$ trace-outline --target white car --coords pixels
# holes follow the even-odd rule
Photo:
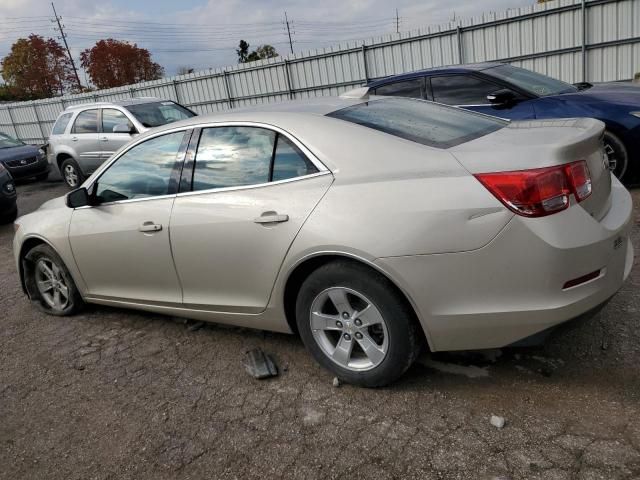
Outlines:
[[[602,141],[603,123],[593,119],[511,122],[421,100],[375,97],[319,99],[181,121],[140,135],[95,172],[80,188],[17,220],[14,250],[24,289],[33,303],[51,315],[72,315],[85,301],[281,332],[298,332],[316,360],[346,382],[376,387],[397,379],[411,364],[425,340],[431,351],[493,348],[509,345],[592,310],[615,294],[631,271],[634,256],[630,240],[632,205],[630,194],[609,171]]]

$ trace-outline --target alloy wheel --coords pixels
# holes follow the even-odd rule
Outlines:
[[[64,168],[64,175],[66,183],[71,187],[76,187],[78,184],[78,175],[73,165],[67,164]]]
[[[378,308],[363,295],[356,291],[345,287],[333,287],[320,292],[312,302],[310,314],[310,324],[313,337],[326,356],[341,367],[353,371],[363,371],[370,370],[381,364],[388,352],[389,336],[386,322]]]
[[[50,308],[60,311],[64,310],[68,306],[70,293],[69,288],[66,282],[59,266],[49,258],[44,257],[38,260],[35,270],[35,276],[37,288],[41,297]]]
[[[621,178],[626,171],[626,160],[614,147],[611,143],[605,141],[604,146],[605,153],[607,157],[608,161],[609,169],[617,178]]]

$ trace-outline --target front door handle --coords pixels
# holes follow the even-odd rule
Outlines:
[[[273,211],[267,211],[269,212],[264,212],[261,216],[254,219],[254,223],[263,224],[281,223],[289,220],[289,216],[285,214],[279,214]]]
[[[138,229],[141,232],[157,232],[162,230],[162,225],[160,224],[155,224],[155,223],[151,221],[147,221],[140,225]]]
[[[78,137],[75,136],[70,139],[74,142],[77,142],[78,141]]]
[[[100,137],[100,141],[106,142],[107,140],[108,142],[108,137]]]

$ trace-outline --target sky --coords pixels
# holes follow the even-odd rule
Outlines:
[[[130,41],[151,51],[153,59],[164,67],[167,75],[174,75],[181,66],[200,70],[237,64],[236,48],[241,38],[248,41],[253,49],[261,44],[271,44],[282,54],[291,53],[285,22],[285,11],[289,20],[294,53],[329,46],[348,40],[360,40],[396,32],[396,7],[400,32],[446,23],[458,18],[503,11],[535,3],[535,0],[485,0],[481,2],[465,0],[399,0],[394,3],[387,0],[303,0],[104,0],[93,2],[86,0],[55,0],[55,7],[62,22],[73,57],[78,64],[81,51],[94,45],[97,40],[107,38]],[[50,1],[40,0],[0,0],[0,58],[5,56],[16,39],[36,33],[45,37],[59,38]],[[81,72],[81,80],[86,84],[85,73]]]

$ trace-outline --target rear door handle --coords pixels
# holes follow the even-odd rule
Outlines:
[[[100,137],[100,141],[106,142],[107,140],[108,142],[108,137]]]
[[[138,229],[141,232],[157,232],[162,230],[162,225],[160,224],[155,224],[155,223],[151,221],[147,221],[140,225]]]
[[[277,212],[270,211],[268,212],[264,212],[261,216],[254,219],[254,223],[262,224],[279,223],[285,222],[289,220],[289,216],[285,214],[277,214]]]
[[[75,136],[70,139],[74,142],[78,141],[78,137]]]

